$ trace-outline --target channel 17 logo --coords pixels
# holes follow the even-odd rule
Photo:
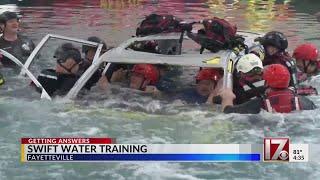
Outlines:
[[[264,138],[264,161],[289,161],[289,138]]]

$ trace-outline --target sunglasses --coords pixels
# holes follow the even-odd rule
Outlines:
[[[254,68],[248,72],[246,73],[245,74],[245,75],[250,76],[257,75],[261,75],[263,72],[262,68],[258,67],[256,67]]]

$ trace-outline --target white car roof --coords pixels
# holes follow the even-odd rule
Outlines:
[[[42,86],[28,69],[39,52],[50,39],[60,39],[97,47],[97,50],[92,64],[81,76],[70,91],[66,94],[65,98],[70,99],[76,97],[78,93],[101,65],[106,62],[108,63],[103,74],[107,70],[111,63],[132,64],[138,64],[143,63],[152,64],[175,65],[186,66],[207,67],[222,68],[224,71],[224,86],[232,86],[232,73],[234,64],[238,58],[240,56],[244,54],[244,52],[240,52],[237,56],[232,50],[222,50],[216,53],[205,51],[201,55],[199,49],[193,49],[187,50],[183,49],[182,53],[177,55],[170,55],[151,53],[138,51],[128,48],[132,43],[139,41],[160,40],[179,40],[182,33],[168,33],[170,34],[154,35],[143,37],[134,37],[120,44],[119,46],[108,51],[99,57],[103,44],[98,43],[75,38],[51,34],[46,35],[39,43],[28,58],[24,65],[16,58],[5,51],[0,49],[0,52],[6,56],[22,68],[20,75],[24,75],[27,74],[30,78],[42,91],[41,98],[52,99],[50,97]],[[254,39],[262,35],[261,34],[249,32],[238,31],[238,34],[245,38],[245,44],[249,47],[254,45]],[[185,35],[182,43],[189,39]]]
[[[65,98],[75,98],[78,93],[93,74],[100,66],[104,62],[109,62],[105,69],[103,73],[108,69],[110,63],[117,63],[138,64],[142,63],[153,64],[173,65],[188,66],[207,67],[222,68],[224,71],[224,80],[223,85],[226,87],[232,87],[232,76],[233,68],[234,64],[238,57],[245,53],[240,51],[240,55],[236,55],[232,50],[222,50],[216,53],[208,52],[208,51],[201,54],[199,50],[197,51],[192,50],[190,51],[185,51],[179,55],[169,55],[135,51],[129,48],[128,47],[135,42],[139,41],[162,40],[179,40],[182,33],[168,33],[170,34],[152,35],[144,37],[134,37],[122,43],[117,47],[110,50],[106,52],[95,62],[94,62],[80,78],[69,92]],[[240,30],[238,34],[245,38],[245,44],[249,47],[254,45],[254,39],[262,35],[261,34],[241,31]],[[184,39],[188,39],[186,36]]]

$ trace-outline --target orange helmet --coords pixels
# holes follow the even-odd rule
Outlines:
[[[218,69],[206,68],[208,69],[203,69],[199,71],[196,77],[196,81],[207,80],[212,80],[216,82],[218,82],[218,80],[222,77],[219,70]]]
[[[137,64],[132,68],[132,72],[135,73],[143,75],[143,76],[146,80],[150,80],[150,84],[154,85],[158,82],[159,78],[159,71],[154,65],[148,64]]]
[[[317,61],[318,55],[318,51],[317,46],[311,43],[305,43],[300,45],[294,50],[293,56],[294,58],[306,61]]]
[[[284,66],[280,64],[271,64],[265,68],[263,74],[263,78],[266,82],[266,84],[268,87],[275,88],[285,88],[289,87],[290,79],[290,74],[287,68]]]

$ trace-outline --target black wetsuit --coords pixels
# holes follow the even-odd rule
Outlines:
[[[159,69],[161,66],[164,66],[161,68],[165,68],[165,71],[164,75],[160,76],[158,83],[156,85],[157,89],[164,93],[168,95],[175,95],[180,89],[181,91],[181,83],[179,77],[181,74],[182,76],[182,70],[180,67],[176,66],[160,65],[158,65]]]
[[[104,69],[99,68],[99,70],[98,68],[87,82],[84,87],[86,88],[84,89],[90,90],[92,86],[93,86],[97,83],[101,76],[101,74],[103,70]],[[84,63],[80,64],[79,73],[80,77],[91,65],[91,63],[87,60],[83,60],[83,62]]]
[[[50,96],[54,95],[58,95],[62,96],[67,94],[69,91],[74,85],[78,79],[78,76],[71,74],[58,74],[52,69],[46,69],[45,71],[44,69],[38,77],[38,81],[39,81]]]
[[[249,101],[242,104],[231,106],[226,106],[224,110],[224,113],[231,113],[250,114],[258,114],[263,106],[264,100],[263,98],[254,98]],[[303,96],[297,96],[299,97],[299,101],[301,106],[301,110],[312,110],[317,108],[313,102],[307,98]]]
[[[233,91],[236,96],[236,98],[234,101],[235,104],[241,104],[246,102],[256,97],[261,97],[264,93],[266,88],[263,83],[262,85],[261,82],[263,81],[258,81],[249,85],[241,86],[239,82],[239,80],[234,80],[233,87]],[[256,85],[256,83],[260,83],[260,85]],[[251,87],[250,86],[254,86],[252,87]]]
[[[198,93],[197,93],[196,89],[192,88],[193,89],[187,89],[185,90],[181,93],[174,97],[173,98],[174,100],[179,99],[186,102],[188,104],[203,104],[207,102],[208,96],[202,96]]]
[[[0,49],[2,49],[8,52],[14,56],[23,63],[25,63],[25,62],[35,47],[34,43],[26,37],[18,35],[18,39],[14,41],[8,41],[3,38],[3,37],[4,36],[0,37]],[[16,64],[7,58],[5,56],[2,60],[1,58],[1,63],[6,67],[14,67],[15,65]]]

